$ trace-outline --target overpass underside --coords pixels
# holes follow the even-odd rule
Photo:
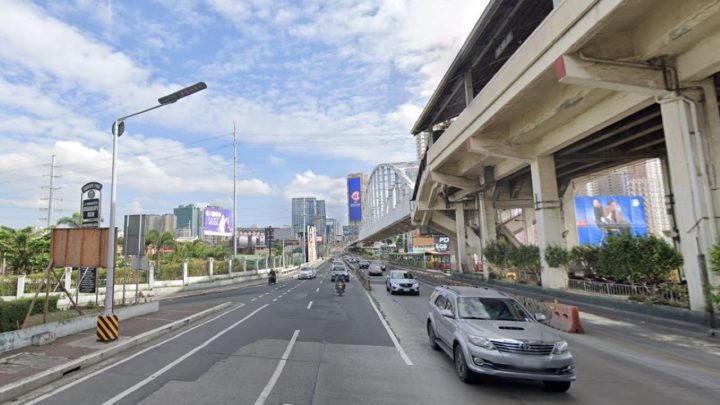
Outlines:
[[[661,162],[673,235],[683,255],[692,309],[705,309],[703,285],[719,281],[706,271],[708,251],[717,237],[720,190],[716,168],[720,168],[720,112],[717,101],[720,84],[720,3],[708,0],[673,1],[669,0],[579,0],[560,2],[517,47],[480,87],[473,76],[483,74],[483,67],[473,64],[489,51],[497,53],[503,38],[513,37],[512,24],[505,27],[492,19],[508,19],[505,9],[493,0],[415,125],[413,133],[427,133],[431,144],[421,163],[415,191],[415,208],[411,216],[414,225],[427,225],[441,229],[455,239],[455,252],[462,269],[471,269],[470,254],[482,254],[482,246],[505,232],[507,224],[497,217],[506,210],[522,209],[522,218],[513,217],[512,221],[523,223],[526,242],[537,243],[542,255],[547,246],[577,244],[572,181],[616,166],[656,158]],[[568,282],[566,272],[550,267],[543,259],[542,285],[548,288],[565,288]],[[464,99],[464,108],[453,116],[444,109],[455,105]]]

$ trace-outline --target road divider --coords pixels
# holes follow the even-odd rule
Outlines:
[[[549,305],[552,311],[548,326],[570,333],[584,333],[580,320],[579,309],[575,306],[565,305],[557,303],[553,303]]]

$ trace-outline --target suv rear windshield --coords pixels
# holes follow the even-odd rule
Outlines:
[[[532,320],[529,314],[514,300],[502,298],[462,297],[458,299],[458,313],[460,318],[471,319],[476,319],[506,321],[522,321],[526,322]]]

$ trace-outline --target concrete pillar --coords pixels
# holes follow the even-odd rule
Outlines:
[[[531,163],[531,172],[538,238],[538,245],[540,250],[542,270],[541,275],[541,281],[544,288],[558,289],[567,287],[567,273],[562,269],[550,267],[544,258],[544,253],[547,247],[553,245],[563,245],[562,235],[565,228],[558,194],[554,156],[541,156]]]
[[[704,162],[707,157],[703,152],[704,139],[698,137],[698,131],[703,132],[702,125],[698,126],[698,122],[702,122],[701,116],[696,120],[692,113],[692,104],[686,99],[672,95],[664,98],[660,102],[666,143],[668,154],[668,162],[674,205],[673,209],[675,221],[679,234],[680,250],[684,259],[684,268],[689,292],[690,306],[692,310],[704,311],[706,307],[706,300],[703,292],[705,283],[713,279],[708,275],[709,263],[708,251],[716,239],[716,222],[710,219],[715,217],[712,198]]]
[[[26,279],[26,275],[24,274],[20,274],[17,279],[16,294],[16,298],[21,298],[24,294]]]
[[[247,270],[247,261],[246,257],[243,257],[243,272],[246,272]]]
[[[209,259],[208,257],[208,275],[210,280],[214,279],[213,278],[214,268],[214,258],[210,257]]]
[[[72,267],[65,267],[64,272],[64,286],[68,291],[71,289],[72,277]]]
[[[464,205],[461,203],[456,206],[455,211],[456,237],[456,256],[457,268],[460,273],[464,273],[468,271],[469,268],[467,262],[467,250],[465,212]]]
[[[720,213],[720,107],[718,104],[715,83],[711,77],[700,82],[703,88],[703,104],[704,133],[708,146],[707,152],[709,176],[708,180],[713,198],[715,213]],[[716,215],[716,227],[720,227],[720,223],[718,219]]]
[[[578,245],[578,235],[576,223],[575,197],[573,184],[571,183],[567,188],[562,198],[562,209],[565,227],[565,244],[566,248],[571,249]]]
[[[494,240],[497,238],[496,227],[496,213],[489,192],[484,192],[479,198],[480,233],[481,243],[481,247],[484,248],[489,242]],[[483,275],[485,280],[489,280],[489,267],[483,256],[481,250],[480,255],[483,265]]]
[[[182,265],[182,277],[183,285],[185,286],[189,284],[188,279],[188,262],[186,261],[184,261]]]
[[[523,227],[525,235],[525,244],[532,245],[537,244],[535,231],[534,224],[534,220],[535,216],[533,210],[526,208],[522,208],[522,213]]]

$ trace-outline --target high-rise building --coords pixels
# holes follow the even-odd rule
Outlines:
[[[316,236],[320,236],[324,240],[326,236],[325,227],[326,229],[326,205],[324,200],[318,200],[313,197],[305,197],[301,198],[292,198],[292,228],[294,237],[302,237],[303,231],[303,226],[314,226],[316,230]]]
[[[200,231],[203,221],[203,210],[192,204],[187,205],[182,205],[172,211],[176,217],[175,236],[182,238],[196,238],[200,235]]]
[[[421,160],[427,148],[428,144],[428,132],[421,132],[415,136],[416,140],[416,149],[417,157],[418,161]]]

